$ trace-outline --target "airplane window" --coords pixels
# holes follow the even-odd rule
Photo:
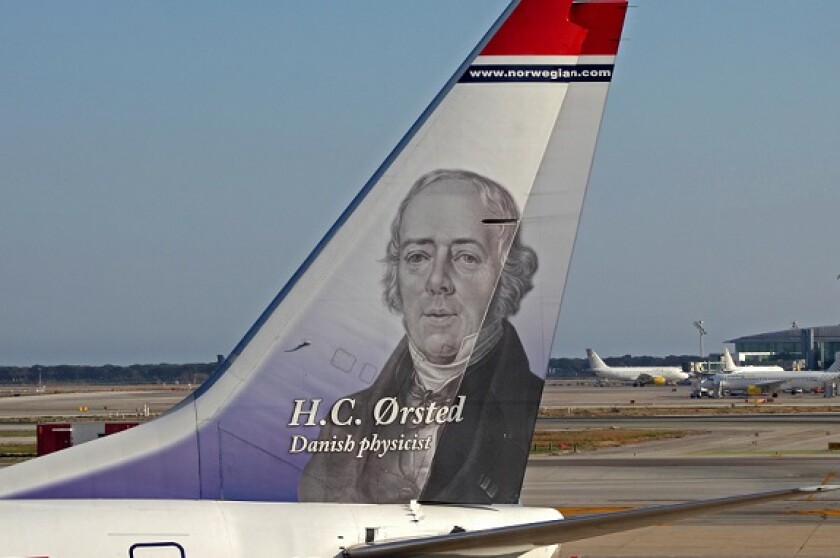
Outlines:
[[[138,543],[131,546],[129,550],[129,558],[186,558],[185,550],[181,545],[173,542],[153,542],[151,543]]]

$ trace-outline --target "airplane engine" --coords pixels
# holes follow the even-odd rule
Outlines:
[[[758,396],[763,394],[762,388],[760,386],[754,385],[749,385],[746,389],[747,395],[752,396]]]

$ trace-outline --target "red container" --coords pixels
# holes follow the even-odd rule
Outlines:
[[[72,429],[71,424],[66,423],[37,424],[37,455],[40,456],[55,452],[72,446]]]
[[[37,456],[49,454],[82,443],[129,429],[140,424],[136,422],[113,422],[111,423],[81,423],[75,431],[72,423],[55,423],[41,424],[37,426]]]

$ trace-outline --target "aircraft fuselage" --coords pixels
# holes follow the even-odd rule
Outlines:
[[[0,551],[5,556],[82,556],[89,558],[120,556],[229,558],[233,556],[262,557],[322,556],[327,557],[340,556],[346,548],[387,539],[447,534],[457,527],[467,531],[562,518],[555,509],[511,506],[477,506],[389,505],[246,502],[194,500],[0,500]],[[550,556],[556,547],[522,547],[511,550],[533,558]]]

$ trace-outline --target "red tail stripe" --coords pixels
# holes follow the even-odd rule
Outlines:
[[[571,0],[523,0],[482,51],[481,55],[616,55],[627,6],[627,0],[604,0],[573,4]]]

